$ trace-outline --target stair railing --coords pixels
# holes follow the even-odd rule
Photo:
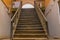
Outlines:
[[[18,22],[20,16],[22,4],[21,0],[20,2],[20,5],[18,9],[17,9],[15,13],[11,19],[11,33],[12,31],[11,36],[12,39],[15,32]]]
[[[46,34],[48,34],[48,30],[47,32],[48,26],[47,28],[48,24],[47,26],[47,20],[45,16],[41,10],[39,6],[35,1],[34,3],[35,5],[34,6],[38,16],[41,22],[41,24],[43,27]]]

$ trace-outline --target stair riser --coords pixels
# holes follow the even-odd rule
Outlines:
[[[34,36],[30,35],[25,35],[27,36],[23,35],[21,35],[17,36],[19,35],[14,35],[15,37],[20,38],[44,38],[48,36],[44,35],[32,35]]]
[[[33,24],[24,23],[20,23],[17,25],[33,25],[31,24],[35,25],[39,25],[37,24],[42,25],[38,23],[39,24],[35,23],[36,24],[31,23]]]
[[[43,30],[43,28],[31,28],[25,27],[21,28],[23,27],[18,27],[17,30]]]
[[[19,20],[18,23],[33,23],[33,24],[36,23],[41,23],[36,20]],[[30,21],[31,21],[32,22],[30,22]]]
[[[34,27],[40,27],[40,25],[18,25],[18,27],[31,27],[29,28]]]
[[[43,31],[39,31],[41,32],[37,31],[38,32],[34,31],[36,32],[32,31],[31,32],[29,31],[19,31],[15,32],[18,34],[21,33],[25,33],[34,34],[32,33],[37,34],[46,33]]]
[[[41,23],[34,21],[36,22],[31,21],[33,22],[24,21],[20,21],[19,23],[18,21],[18,25],[23,24],[28,24],[26,25],[31,24],[35,25],[33,24],[37,24],[41,25]]]

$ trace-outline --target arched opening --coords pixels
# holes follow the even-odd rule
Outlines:
[[[21,7],[23,8],[34,8],[34,6],[30,4],[26,4]]]

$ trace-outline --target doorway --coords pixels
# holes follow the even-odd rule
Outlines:
[[[34,6],[30,4],[26,4],[22,6],[23,9],[28,8],[34,8]]]

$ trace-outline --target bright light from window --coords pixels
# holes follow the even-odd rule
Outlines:
[[[21,7],[23,8],[34,8],[34,6],[30,4],[26,4]]]

